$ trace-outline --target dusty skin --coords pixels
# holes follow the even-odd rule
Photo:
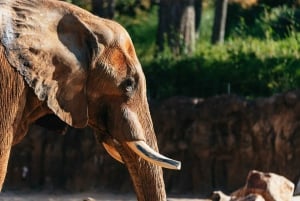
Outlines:
[[[63,194],[55,193],[57,194],[43,193],[17,193],[5,192],[0,195],[0,201],[136,201],[135,195],[131,194],[127,194],[121,195],[122,194],[101,193],[87,193]],[[176,197],[178,196],[169,196],[167,200],[170,201],[208,201],[207,199],[187,198],[180,196],[181,198]],[[300,196],[295,196],[292,201],[300,201]]]

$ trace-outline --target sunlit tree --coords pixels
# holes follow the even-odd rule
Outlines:
[[[223,43],[224,41],[226,25],[227,13],[228,4],[228,0],[215,0],[215,11],[214,22],[213,26],[212,39],[211,40],[213,44],[219,43]]]
[[[159,5],[159,19],[157,35],[157,44],[159,51],[163,51],[166,44],[170,47],[172,53],[177,55],[184,53],[189,54],[193,52],[195,48],[196,31],[199,27],[201,14],[201,10],[202,0],[160,0]],[[194,7],[197,6],[197,8]]]

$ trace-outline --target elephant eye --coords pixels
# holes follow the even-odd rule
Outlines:
[[[136,84],[134,78],[130,77],[128,78],[126,78],[121,85],[122,85],[123,90],[127,93],[130,93],[134,91]]]

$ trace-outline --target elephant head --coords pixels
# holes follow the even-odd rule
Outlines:
[[[180,169],[180,162],[168,158],[159,154],[146,95],[146,81],[131,40],[124,28],[115,22],[97,17],[84,10],[65,2],[48,0],[0,0],[0,37],[9,64],[19,72],[41,102],[46,103],[48,109],[69,125],[80,128],[87,126],[94,128],[98,140],[102,142],[105,148],[113,157],[127,166],[133,181],[138,200],[165,200],[166,198],[161,168],[158,166],[174,169]]]

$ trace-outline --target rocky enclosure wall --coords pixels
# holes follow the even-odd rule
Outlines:
[[[164,174],[167,191],[171,193],[185,193],[206,194],[218,189],[229,192],[243,186],[249,170],[270,171],[282,175],[295,182],[300,178],[300,91],[293,91],[262,99],[249,100],[236,96],[219,96],[203,99],[176,97],[160,102],[151,102],[151,112],[160,148],[160,152],[172,158],[182,161],[182,171],[164,170]],[[66,134],[62,135],[55,132],[46,130],[38,126],[32,126],[31,130],[22,142],[14,147],[11,156],[8,173],[4,189],[25,189],[29,188],[45,190],[63,189],[72,191],[95,190],[110,190],[118,192],[127,192],[132,190],[131,183],[126,168],[121,164],[113,160],[95,140],[90,129],[76,129],[68,128]]]

